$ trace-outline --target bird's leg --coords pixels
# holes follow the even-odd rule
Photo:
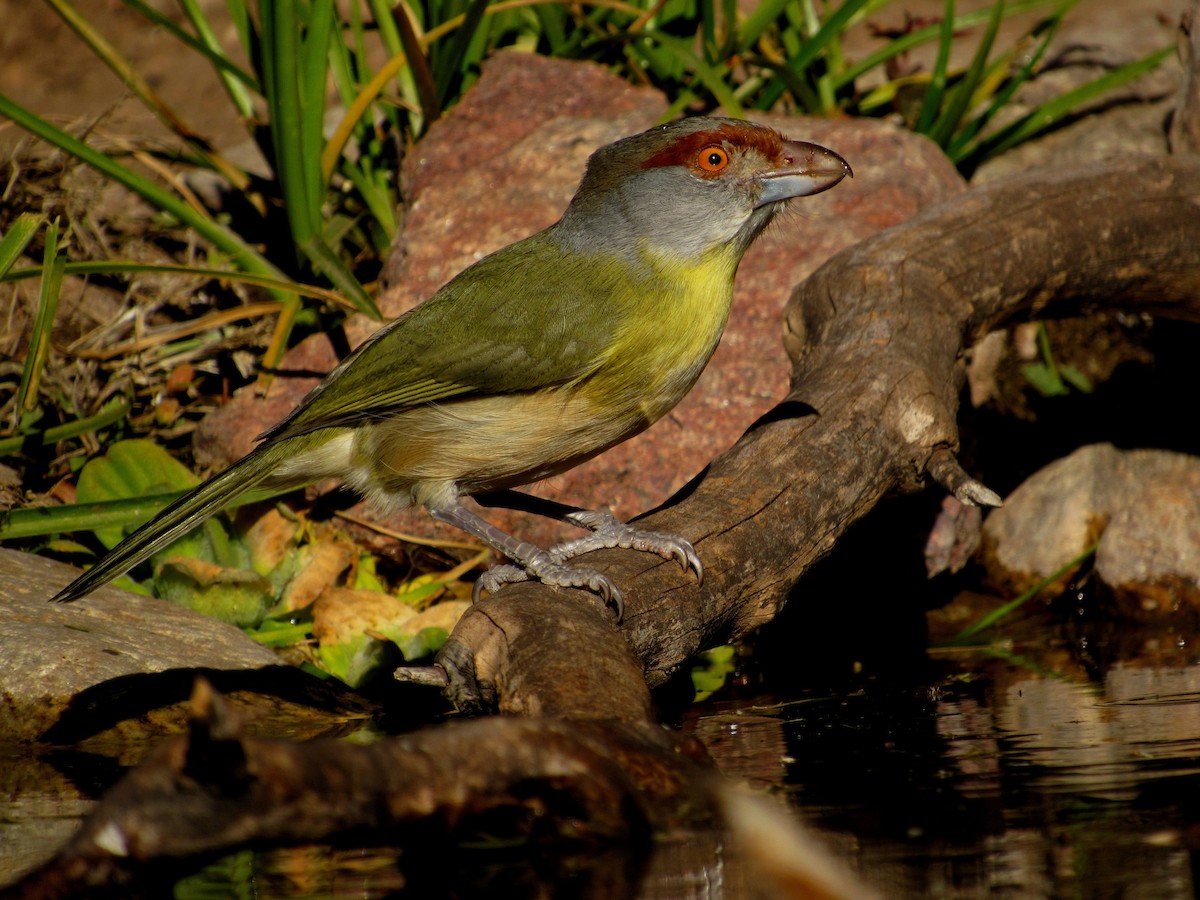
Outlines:
[[[556,544],[547,551],[553,560],[563,562],[593,550],[621,548],[654,553],[666,559],[675,559],[685,571],[692,568],[701,582],[703,577],[703,567],[691,543],[683,537],[667,533],[639,529],[621,522],[607,511],[582,509],[511,490],[505,490],[476,496],[478,500],[486,505],[503,507],[537,514],[563,521],[591,531],[590,535]]]
[[[502,565],[493,567],[476,582],[474,600],[478,599],[483,590],[493,593],[505,584],[527,580],[533,578],[551,586],[581,588],[597,594],[608,604],[613,606],[619,620],[623,614],[623,598],[611,579],[599,572],[570,566],[551,552],[510,535],[473,512],[456,499],[429,505],[427,510],[434,518],[452,525],[477,538],[493,549],[514,561],[517,565]]]

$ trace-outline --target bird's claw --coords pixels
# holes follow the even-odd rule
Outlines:
[[[624,524],[607,512],[587,510],[572,514],[569,518],[573,523],[593,530],[592,534],[556,545],[548,551],[554,560],[564,562],[584,553],[600,549],[631,549],[654,554],[679,563],[684,572],[695,570],[698,582],[703,581],[703,566],[691,542],[681,536],[664,532],[643,530]]]
[[[611,579],[597,571],[569,566],[553,557],[550,552],[545,552],[545,558],[532,560],[527,567],[510,564],[503,564],[492,567],[476,581],[473,591],[473,602],[478,602],[484,590],[492,595],[507,584],[524,582],[533,579],[553,587],[574,588],[587,590],[597,595],[609,606],[613,607],[618,623],[623,616],[623,596]]]
[[[700,582],[703,578],[703,566],[691,542],[678,535],[639,529],[626,525],[605,511],[579,510],[566,516],[567,521],[590,530],[591,534],[558,544],[548,550],[538,550],[526,557],[522,554],[518,564],[504,564],[493,567],[477,580],[472,595],[476,603],[484,592],[495,593],[505,585],[534,579],[551,586],[584,589],[596,594],[615,610],[619,622],[623,615],[623,597],[611,579],[598,571],[568,565],[568,561],[593,550],[621,548],[651,553],[678,562],[684,571],[693,570]]]
[[[529,580],[529,574],[519,566],[508,564],[501,564],[490,568],[476,580],[473,588],[472,603],[478,603],[484,591],[493,594],[499,590],[506,584],[523,582]]]

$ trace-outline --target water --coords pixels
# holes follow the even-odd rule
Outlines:
[[[865,613],[849,603],[822,605],[810,595],[754,644],[758,652],[741,660],[739,677],[710,700],[684,709],[677,726],[702,740],[725,776],[782,799],[823,845],[886,898],[1188,898],[1196,895],[1200,818],[1200,663],[1188,621],[1140,625],[1041,609],[1002,625],[986,647],[954,648],[937,645],[978,611],[961,598],[928,618],[911,604],[888,601]],[[232,855],[166,889],[179,897],[570,897],[739,898],[756,896],[724,834],[678,834],[657,842],[650,858],[618,848],[567,853],[518,847],[303,847]],[[42,830],[34,849],[52,847],[68,836],[92,795],[115,777],[111,762],[61,752],[9,787],[14,792],[0,846],[20,818]],[[821,620],[820,611],[841,607],[858,627]],[[0,756],[0,769],[15,777],[17,757]]]
[[[1200,664],[1172,628],[1105,625],[1106,634],[1081,634],[1076,626],[1047,616],[1029,618],[1001,645],[983,650],[931,650],[925,666],[848,677],[831,689],[800,688],[768,697],[718,701],[690,715],[685,727],[703,737],[727,774],[786,796],[795,811],[839,857],[888,898],[1193,898],[1200,833]]]

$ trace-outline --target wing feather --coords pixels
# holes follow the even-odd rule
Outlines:
[[[352,427],[424,404],[500,394],[524,393],[569,384],[587,377],[602,366],[610,353],[617,327],[611,296],[619,284],[607,266],[600,276],[544,232],[492,254],[459,275],[425,302],[381,329],[346,358],[289,416],[264,435],[265,439],[281,439],[330,427]],[[545,272],[559,273],[548,279]]]

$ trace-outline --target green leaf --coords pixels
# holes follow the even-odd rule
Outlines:
[[[247,630],[248,635],[257,642],[269,647],[276,648],[291,647],[306,641],[310,638],[312,630],[312,621],[292,621],[289,614],[289,618],[268,617],[256,628]]]
[[[1068,393],[1068,389],[1060,376],[1057,368],[1042,362],[1024,364],[1021,368],[1022,375],[1037,392],[1046,397],[1061,396]]]
[[[135,439],[114,443],[103,456],[89,461],[80,474],[77,489],[77,501],[84,504],[124,499],[173,491],[187,490],[199,483],[197,477],[161,447],[149,440]],[[97,537],[110,549],[123,538],[127,529],[97,529]]]
[[[405,635],[393,641],[398,646],[406,661],[411,662],[436,653],[445,643],[450,633],[446,629],[438,627],[427,627],[412,635]]]
[[[374,591],[380,593],[387,593],[386,587],[376,573],[377,558],[370,554],[360,554],[355,571],[354,581],[351,586],[355,589],[362,589]]]
[[[407,582],[395,594],[397,599],[409,606],[419,607],[445,589],[445,584],[438,580],[432,575],[424,575]]]
[[[323,644],[316,649],[316,656],[328,672],[351,687],[358,688],[367,682],[382,666],[392,653],[389,642],[360,634],[343,643],[337,644]]]
[[[254,628],[262,622],[267,612],[275,604],[275,590],[267,579],[251,571],[235,568],[228,568],[198,559],[172,555],[162,561],[154,577],[155,592],[158,596],[202,614],[241,628]],[[178,549],[180,541],[171,546]]]
[[[1062,379],[1082,393],[1090,394],[1094,391],[1094,386],[1090,379],[1075,367],[1068,365],[1059,365],[1059,373]]]
[[[732,645],[723,645],[700,653],[691,667],[691,676],[695,693],[695,701],[702,701],[724,686],[729,676],[736,670],[736,654]]]
[[[101,503],[189,489],[198,483],[198,479],[164,449],[148,440],[135,439],[113,443],[104,456],[91,460],[80,473],[77,488],[77,499],[83,504]],[[232,550],[227,532],[216,519],[209,519],[202,527],[182,537],[155,555],[153,559],[156,563],[170,556],[191,557],[207,561],[235,564],[240,563],[242,554]],[[135,529],[135,525],[110,527],[98,524],[91,527],[102,544],[110,549]]]

